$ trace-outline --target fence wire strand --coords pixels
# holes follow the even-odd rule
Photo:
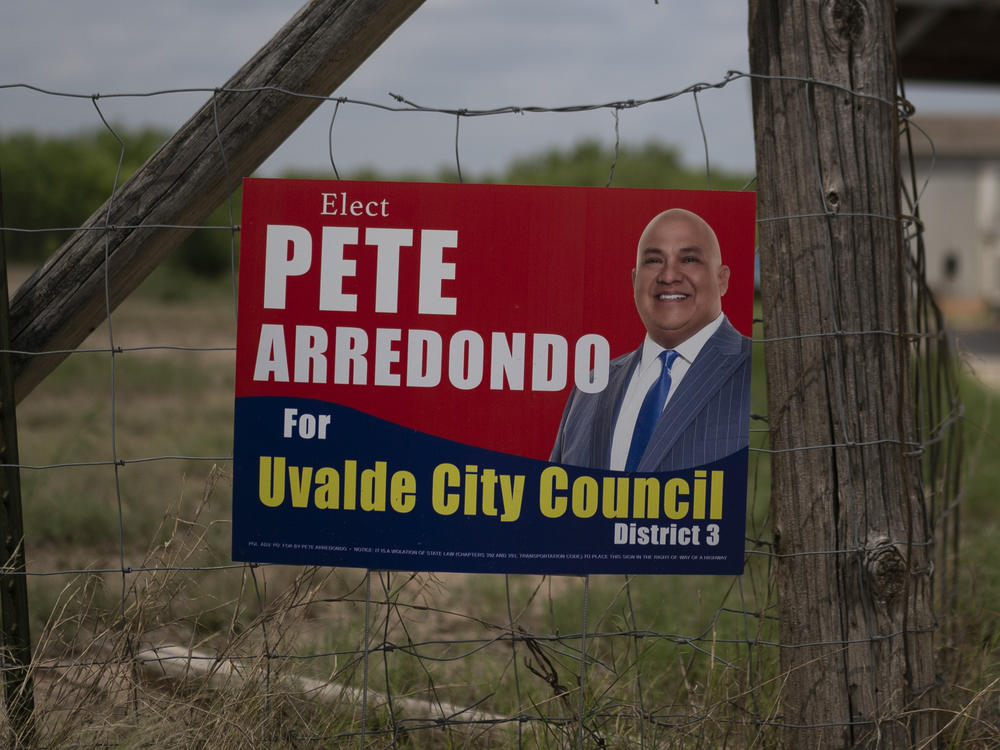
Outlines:
[[[318,97],[273,87],[249,89],[192,88],[130,93],[73,94],[22,83],[0,85],[52,97],[88,98],[122,151],[110,191],[103,231],[107,347],[7,352],[14,357],[63,356],[85,373],[92,358],[105,358],[111,377],[108,401],[110,431],[103,458],[85,454],[101,403],[86,406],[81,425],[67,425],[66,444],[16,466],[32,476],[28,499],[64,482],[78,489],[58,502],[116,506],[118,567],[99,554],[85,563],[68,548],[32,560],[33,529],[27,528],[30,580],[64,579],[31,602],[44,626],[31,667],[40,681],[38,713],[58,717],[39,746],[114,746],[130,730],[179,709],[171,741],[211,742],[238,735],[247,745],[331,743],[362,747],[434,746],[441,731],[453,742],[522,747],[705,746],[739,737],[743,746],[772,746],[784,722],[778,703],[782,685],[778,654],[786,649],[869,647],[928,628],[907,622],[902,631],[880,632],[875,616],[865,609],[865,639],[783,644],[777,637],[774,565],[782,559],[768,528],[768,466],[768,428],[753,431],[745,574],[728,580],[633,577],[481,576],[246,565],[228,563],[230,451],[198,433],[201,423],[178,426],[190,451],[149,452],[145,432],[167,431],[167,425],[133,425],[143,406],[122,382],[128,365],[160,361],[184,352],[232,361],[234,346],[167,344],[125,346],[112,327],[110,234],[122,228],[109,222],[127,146],[100,110],[100,99],[198,93],[210,95],[230,225],[199,226],[197,230],[230,232],[233,314],[235,310],[238,225],[224,131],[219,122],[218,97],[270,91],[333,102],[324,149],[335,179],[334,124],[342,108],[386,110],[400,117],[430,113],[453,118],[456,178],[463,180],[460,138],[463,119],[514,114],[612,112],[614,150],[606,185],[613,184],[620,153],[622,111],[692,97],[704,152],[705,185],[712,188],[709,142],[698,95],[753,77],[733,70],[720,79],[647,98],[556,107],[507,106],[479,109],[429,107],[392,93],[395,106],[343,97]],[[917,434],[840,434],[828,444],[795,446],[797,452],[885,445],[919,454],[928,485],[930,529],[874,545],[862,538],[859,518],[849,542],[797,554],[854,557],[891,545],[929,546],[934,563],[930,576],[939,612],[953,608],[956,595],[961,448],[956,366],[941,316],[924,282],[925,252],[919,205],[927,184],[907,158],[911,173],[902,177],[906,217],[838,211],[818,183],[823,212],[758,217],[760,223],[811,221],[907,221],[908,285],[914,305],[905,330],[852,330],[836,312],[837,329],[766,339],[755,327],[754,354],[776,341],[832,339],[839,359],[842,341],[893,336],[916,353]],[[804,110],[812,119],[815,90],[823,88],[897,108],[899,103],[812,78],[777,77],[771,82],[801,85]],[[218,414],[219,386],[187,396],[182,382],[166,384],[169,399],[205,399],[205,410]],[[157,474],[140,481],[135,471],[179,462],[181,491]],[[148,493],[163,507],[159,523],[130,521]],[[842,426],[851,407],[837,361],[833,371]],[[85,472],[112,468],[111,489],[90,476],[55,480],[64,470]],[[2,232],[75,232],[78,227],[23,227],[10,215]],[[836,311],[835,264],[828,239],[826,302]],[[911,108],[903,107],[904,148],[912,148]],[[231,380],[221,376],[221,400],[232,399]],[[108,597],[107,578],[120,578],[119,594]],[[185,481],[190,474],[200,482],[193,499]],[[119,443],[127,444],[139,458],[121,457]],[[768,423],[762,404],[754,405],[758,420]],[[97,523],[82,510],[77,524]],[[17,668],[4,657],[0,669]],[[130,439],[118,436],[127,422]]]

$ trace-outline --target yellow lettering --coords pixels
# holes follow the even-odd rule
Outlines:
[[[704,519],[706,516],[706,483],[707,471],[703,470],[698,470],[694,472],[694,487],[693,508],[691,517],[697,519]]]
[[[665,516],[670,519],[677,520],[685,518],[688,512],[689,506],[689,502],[677,502],[677,493],[684,495],[689,494],[689,486],[687,482],[680,478],[672,478],[667,481],[664,487],[664,494],[663,511]]]
[[[484,515],[497,516],[497,510],[495,500],[495,491],[498,478],[495,471],[490,468],[486,468],[483,472],[481,480],[483,496],[482,503],[482,510]],[[509,480],[509,476],[504,475],[504,479]],[[523,486],[523,477],[521,477],[522,483]],[[503,517],[502,520],[508,520]]]
[[[712,474],[711,498],[710,509],[710,517],[713,519],[721,519],[723,516],[723,494],[724,472],[720,470],[714,470]]]
[[[599,490],[597,480],[589,476],[580,476],[574,481],[572,489],[572,510],[574,515],[580,518],[588,518],[593,516],[597,511],[599,504]]]
[[[629,477],[620,477],[608,476],[603,478],[602,512],[605,518],[629,518]]]
[[[457,511],[461,503],[461,499],[458,493],[447,493],[446,489],[460,486],[461,478],[459,469],[452,464],[444,463],[436,466],[432,476],[432,507],[435,512],[441,515],[451,515]]]
[[[293,507],[301,508],[308,507],[309,491],[311,487],[312,467],[306,467],[290,466],[289,470],[291,495]]]
[[[633,489],[634,497],[634,519],[659,519],[660,480],[655,477],[636,477],[634,481]]]
[[[476,515],[477,507],[477,491],[478,487],[477,480],[477,467],[474,465],[466,465],[465,469],[466,473],[465,481],[464,512],[465,515]]]
[[[415,492],[416,488],[416,480],[414,475],[407,471],[397,471],[392,475],[390,504],[393,510],[400,513],[408,513],[414,509],[416,502]]]
[[[282,457],[261,456],[259,463],[259,500],[268,507],[277,507],[281,505],[284,499],[285,487],[285,465],[286,459]]]
[[[346,510],[354,510],[356,506],[356,471],[357,463],[353,460],[345,461],[343,491],[343,508]]]
[[[565,491],[568,487],[568,476],[565,470],[557,466],[550,466],[543,470],[540,477],[539,497],[541,514],[548,518],[558,518],[565,514],[567,507],[567,497],[563,494],[553,495],[553,489]]]
[[[317,470],[315,476],[317,487],[314,498],[314,502],[317,508],[324,509],[339,509],[340,499],[339,475],[335,469],[324,467]]]
[[[375,469],[364,469],[361,474],[360,507],[362,511],[384,511],[386,506],[386,482],[387,464],[383,461],[375,461]]]

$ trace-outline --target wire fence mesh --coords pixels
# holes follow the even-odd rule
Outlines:
[[[3,575],[27,575],[32,618],[36,745],[40,747],[145,746],[347,746],[670,747],[775,746],[782,723],[780,649],[773,570],[777,560],[769,518],[770,449],[763,378],[755,373],[745,573],[738,577],[464,575],[233,564],[229,555],[235,307],[235,274],[231,294],[203,290],[172,306],[140,295],[114,310],[107,295],[105,323],[74,351],[7,351],[12,357],[70,356],[18,409],[28,572],[5,568]],[[935,606],[945,614],[956,596],[961,443],[956,371],[940,313],[924,283],[925,251],[919,214],[920,182],[912,168],[903,180],[908,216],[879,218],[905,222],[912,304],[908,330],[836,330],[808,336],[903,336],[911,349],[919,436],[906,447],[921,454],[933,536],[917,543],[933,546]],[[704,148],[705,188],[712,188],[711,149],[697,101],[707,88],[740,98],[750,75],[732,70],[715,83],[699,83],[649,99],[560,107],[441,108],[418,105],[399,95],[391,106],[333,96],[326,151],[334,178],[338,148],[336,124],[345,109],[388,111],[399,117],[433,115],[454,132],[456,175],[462,180],[461,134],[468,118],[607,110],[614,151],[606,183],[613,187],[623,119],[630,110],[663,103],[696,108]],[[97,122],[126,146],[102,112],[101,101],[111,96],[160,97],[177,91],[90,95]],[[195,232],[230,232],[235,270],[239,240],[238,209],[230,198],[230,225],[196,227]],[[73,232],[75,227],[28,227],[8,214],[2,233]],[[755,372],[761,374],[766,341],[757,326],[754,341]],[[833,445],[799,445],[796,451],[826,451],[855,442],[843,434]],[[11,83],[0,90],[29,89],[45,96],[80,96]],[[903,104],[904,151],[916,134]],[[854,550],[814,549],[806,555],[850,555]],[[946,615],[937,626],[944,643],[952,637]],[[112,205],[122,179],[107,187]],[[229,172],[221,176],[233,193],[237,183]],[[218,89],[180,91],[217,97]],[[760,216],[758,222],[809,218]],[[217,146],[226,154],[223,132],[216,128]],[[92,230],[107,234],[124,227],[107,225]],[[829,84],[803,78],[802,88]],[[4,671],[22,667],[6,657]]]

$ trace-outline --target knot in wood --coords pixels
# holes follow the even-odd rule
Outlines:
[[[865,556],[865,568],[873,596],[878,599],[887,603],[895,599],[903,590],[906,582],[907,568],[906,559],[897,547],[886,539],[881,539],[876,544],[869,546]]]
[[[864,4],[859,0],[834,0],[831,15],[834,31],[842,38],[847,41],[854,42],[860,38],[864,31],[866,24]]]
[[[829,44],[842,51],[846,51],[859,44],[863,45],[868,23],[865,5],[861,0],[824,0],[821,10],[824,31]]]

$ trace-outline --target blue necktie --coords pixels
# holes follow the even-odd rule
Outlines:
[[[670,368],[677,355],[677,351],[665,350],[659,354],[662,366],[659,378],[650,386],[640,408],[634,430],[625,466],[625,471],[635,471],[649,441],[664,406],[671,384]]]

